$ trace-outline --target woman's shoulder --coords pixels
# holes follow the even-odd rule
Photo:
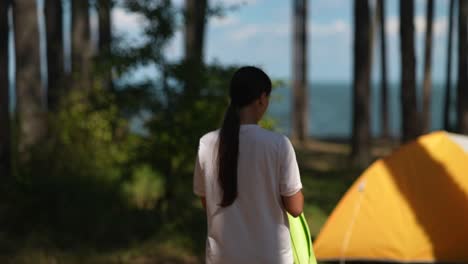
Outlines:
[[[281,133],[266,129],[259,126],[254,130],[256,131],[255,136],[256,140],[265,142],[269,144],[278,146],[283,147],[287,146],[291,144],[289,138],[285,135]],[[200,138],[199,143],[201,145],[208,146],[212,146],[218,142],[219,135],[220,129],[216,129],[205,134]]]
[[[218,139],[219,133],[219,129],[208,132],[209,133],[204,134],[200,139],[199,142],[200,146],[201,144],[208,145],[216,143]]]
[[[290,142],[289,138],[285,135],[281,133],[273,131],[263,128],[259,127],[260,134],[260,138],[262,138],[269,141],[274,144],[282,146],[286,144],[289,144]]]

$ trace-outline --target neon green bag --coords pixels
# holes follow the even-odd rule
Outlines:
[[[299,217],[295,218],[288,214],[289,226],[290,226],[291,244],[294,257],[294,264],[317,264],[317,262],[313,250],[312,242],[307,222],[303,213]]]

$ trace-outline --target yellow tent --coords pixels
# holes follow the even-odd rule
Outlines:
[[[356,181],[347,192],[332,213],[314,243],[315,253],[318,261],[350,261],[355,260],[401,262],[447,262],[468,263],[468,137],[441,132],[436,132],[420,138],[401,147],[391,155],[377,161],[366,170]]]

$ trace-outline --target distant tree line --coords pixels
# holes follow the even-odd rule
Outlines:
[[[374,37],[376,30],[379,34],[381,73],[381,107],[380,112],[377,116],[381,119],[381,136],[388,139],[390,134],[389,117],[387,60],[386,55],[385,0],[375,0],[375,6],[371,7],[369,0],[355,0],[354,4],[353,85],[352,137],[351,142],[352,148],[351,157],[355,164],[361,166],[368,164],[371,158],[370,151],[371,142],[370,123],[370,86]],[[431,72],[434,0],[426,0],[426,28],[423,63],[424,71],[421,100],[417,93],[414,19],[414,0],[402,0],[399,2],[401,67],[400,83],[401,127],[401,138],[404,143],[411,140],[430,130],[431,96]],[[468,79],[467,60],[468,42],[467,33],[468,1],[458,0],[449,0],[449,21],[447,55],[447,65],[443,122],[445,130],[452,131],[463,134],[468,134]],[[307,79],[305,74],[307,53],[306,48],[307,44],[306,29],[307,0],[295,0],[293,9],[294,29],[292,125],[292,136],[301,141],[305,141],[308,135],[307,90]],[[456,98],[456,124],[451,124],[450,119],[452,87],[451,75],[452,61],[452,43],[453,21],[455,17],[454,10],[457,2],[458,31],[457,35],[458,45],[458,57]],[[420,100],[423,104],[419,107]]]
[[[11,8],[12,14],[15,49],[16,73],[14,81],[15,85],[16,103],[15,120],[17,120],[18,142],[18,150],[21,158],[26,158],[29,148],[44,139],[48,135],[47,122],[47,113],[57,111],[62,97],[71,89],[90,89],[92,80],[91,74],[93,63],[91,48],[89,14],[89,1],[72,0],[68,1],[56,0],[44,0],[44,12],[45,18],[47,61],[47,87],[42,87],[40,51],[40,37],[37,14],[39,5],[36,1],[27,0],[1,1],[0,42],[0,58],[2,62],[0,84],[1,90],[0,103],[2,107],[1,116],[1,133],[0,144],[2,150],[1,163],[10,164],[11,136],[9,108],[10,102],[8,72],[9,17],[8,12]],[[113,4],[111,0],[100,0],[95,3],[99,13],[100,28],[99,33],[99,54],[109,55],[111,43],[110,8]],[[71,72],[64,71],[63,6],[65,1],[72,5],[72,21],[71,42],[72,64]],[[107,67],[107,73],[93,78],[102,80],[107,89],[111,87],[110,73],[112,67]],[[74,85],[68,85],[71,81]]]
[[[202,211],[194,205],[190,182],[199,138],[219,125],[228,101],[227,88],[235,67],[204,62],[204,53],[206,24],[212,16],[221,16],[238,6],[210,4],[205,0],[186,0],[182,6],[176,6],[169,0],[147,0],[123,1],[101,0],[44,0],[42,6],[35,0],[0,1],[0,175],[4,181],[0,188],[1,195],[0,210],[4,216],[0,220],[1,232],[9,239],[24,239],[20,236],[39,232],[60,247],[67,247],[74,243],[81,244],[102,242],[113,244],[132,241],[163,232],[161,227],[169,222],[180,232],[189,233],[187,219],[198,218]],[[139,41],[128,40],[124,33],[113,31],[112,14],[116,7],[139,16],[143,21],[139,27],[141,34]],[[178,28],[183,33],[183,54],[180,59],[169,60],[166,53],[169,42]],[[143,66],[153,66],[153,74],[139,78],[130,78]],[[12,54],[16,62],[14,79],[8,79],[9,58]],[[93,15],[97,16],[98,28],[92,28],[90,22]],[[14,54],[8,52],[10,41],[14,44]],[[39,22],[43,16],[44,30],[39,30]],[[175,220],[171,217],[181,212],[185,215]],[[94,33],[97,37],[97,44],[90,40]],[[14,84],[13,95],[9,94],[10,84]],[[47,56],[41,57],[41,45]],[[70,29],[66,22],[71,21]]]
[[[43,90],[40,67],[40,42],[36,1],[24,0],[5,0],[0,3],[0,124],[0,167],[8,176],[11,165],[12,136],[16,138],[18,157],[27,161],[28,149],[52,134],[48,127],[47,115],[59,111],[61,99],[72,91],[80,90],[85,91],[97,86],[109,91],[117,91],[113,72],[122,73],[140,64],[156,63],[164,79],[160,84],[164,85],[177,68],[167,62],[162,54],[163,43],[172,36],[174,18],[168,18],[171,1],[123,1],[122,6],[131,12],[138,12],[154,22],[153,27],[146,27],[144,34],[150,40],[139,48],[125,47],[116,42],[111,31],[111,11],[115,3],[111,0],[84,1],[72,0],[44,0],[44,6],[47,59],[47,86]],[[389,138],[388,80],[387,75],[385,24],[385,0],[377,0],[371,8],[369,0],[354,0],[353,89],[352,158],[358,164],[366,164],[370,159],[370,82],[375,36],[379,32],[381,72],[381,107],[380,112],[382,137]],[[413,139],[429,130],[430,124],[432,37],[434,9],[434,0],[427,1],[424,59],[423,93],[420,101],[416,91],[416,60],[414,44],[414,0],[400,1],[401,96],[402,128],[401,135],[403,142]],[[444,129],[468,135],[467,25],[467,1],[449,0],[449,32],[448,37],[446,91],[444,110]],[[308,135],[308,125],[307,29],[308,0],[293,0],[293,56],[292,137],[302,141],[306,140]],[[206,17],[221,12],[222,8],[209,7],[206,1],[187,1],[184,10],[184,80],[185,85],[183,98],[192,98],[200,91],[202,83],[199,79],[203,67],[203,47]],[[14,123],[7,122],[11,119],[9,113],[10,103],[8,72],[9,9],[11,10],[14,33],[16,72],[15,79],[16,109]],[[71,41],[71,72],[65,71],[64,6],[71,7],[71,32],[67,32]],[[458,43],[457,89],[453,91],[450,73],[452,66],[452,44],[453,20],[458,17],[457,39]],[[97,53],[93,54],[90,24],[90,8],[96,8],[99,23]],[[456,124],[450,124],[450,96],[456,94]]]

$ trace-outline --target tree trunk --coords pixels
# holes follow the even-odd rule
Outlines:
[[[381,67],[381,107],[380,111],[381,119],[381,123],[382,137],[387,140],[390,136],[389,127],[389,118],[388,95],[387,67],[386,51],[387,53],[386,44],[386,27],[385,23],[386,19],[385,10],[385,0],[377,0],[377,8],[378,20],[380,32],[380,49],[381,61],[380,59]]]
[[[432,83],[431,76],[432,44],[432,40],[434,5],[434,0],[427,0],[426,25],[425,45],[424,64],[423,94],[422,117],[423,128],[423,132],[425,133],[430,131],[431,123],[431,89]]]
[[[369,106],[370,98],[370,82],[371,48],[372,39],[371,38],[370,10],[368,0],[354,0],[354,50],[353,105],[353,121],[352,144],[352,150],[351,155],[354,164],[362,167],[367,165],[371,159],[370,152],[370,110]]]
[[[186,72],[185,95],[188,100],[198,94],[200,89],[200,83],[199,79],[202,74],[203,64],[203,60],[204,40],[206,20],[207,0],[185,0],[186,7],[185,14],[185,58]]]
[[[417,105],[415,69],[416,62],[414,44],[414,26],[413,22],[414,16],[414,0],[400,0],[400,37],[401,59],[401,89],[402,121],[402,137],[403,143],[417,138],[421,133],[421,123]]]
[[[184,92],[181,102],[183,104],[187,102],[193,102],[195,98],[200,95],[201,85],[201,77],[204,73],[203,69],[203,60],[204,42],[206,21],[207,5],[207,0],[186,0],[185,3],[185,51],[184,66],[186,67],[184,73]],[[166,172],[165,192],[164,199],[167,204],[171,204],[174,199],[176,199],[176,186],[179,180],[175,177],[177,169],[174,165],[169,164],[164,171]],[[166,87],[166,81],[167,77],[166,66],[165,62],[162,62],[163,88]]]
[[[89,5],[88,0],[71,0],[72,4],[72,64],[73,86],[74,88],[87,90],[91,88],[91,49],[90,36],[89,13]]]
[[[11,150],[10,126],[9,103],[9,87],[8,72],[9,68],[8,61],[8,48],[9,38],[8,15],[9,1],[4,0],[0,2],[0,174],[3,180],[10,177],[11,159]]]
[[[46,25],[47,47],[47,76],[48,84],[47,91],[48,107],[49,111],[57,111],[61,93],[63,89],[64,65],[63,33],[63,24],[62,19],[63,15],[62,0],[45,0],[45,19]]]
[[[196,65],[201,65],[203,61],[204,38],[205,32],[206,16],[207,4],[207,0],[185,0],[186,5],[185,31],[185,59]]]
[[[307,140],[308,132],[308,100],[307,57],[307,0],[294,0],[293,13],[294,11],[293,17],[294,21],[293,28],[294,33],[293,40],[293,98],[292,107],[293,105],[292,114],[292,138],[303,142]]]
[[[462,134],[468,134],[468,34],[467,30],[468,14],[468,1],[464,0],[459,0],[458,33],[458,80],[457,103],[457,112],[458,132]]]
[[[102,70],[101,76],[103,88],[109,90],[113,88],[112,82],[111,45],[112,41],[111,20],[112,0],[100,0],[98,3],[99,29],[99,42],[98,46],[99,50],[99,54]]]
[[[455,4],[455,0],[450,0],[449,12],[448,21],[449,19],[448,32],[447,40],[448,38],[447,49],[447,56],[446,79],[445,91],[444,110],[444,120],[443,118],[444,129],[447,131],[451,131],[453,130],[450,118],[451,102],[451,89],[452,83],[451,84],[452,61],[452,49],[453,31],[454,9]]]
[[[45,119],[45,102],[43,92],[41,85],[40,62],[39,37],[36,1],[26,0],[16,0],[14,7],[15,37],[16,59],[16,93],[17,111],[19,122],[19,144],[18,149],[21,154],[20,160],[28,160],[27,152],[28,148],[39,142],[45,134],[46,130],[44,119]]]

